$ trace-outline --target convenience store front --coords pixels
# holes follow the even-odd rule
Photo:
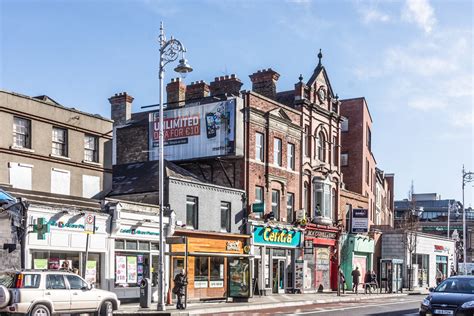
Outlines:
[[[259,295],[276,294],[283,294],[295,291],[295,261],[301,250],[301,246],[303,235],[303,230],[292,225],[278,224],[273,224],[249,221],[249,229],[252,234],[251,252],[254,257],[253,270],[253,275],[254,293]]]
[[[219,233],[199,231],[194,231],[183,229],[177,229],[173,235],[177,237],[183,237],[184,243],[174,244],[170,244],[171,250],[171,272],[169,278],[170,289],[174,286],[173,279],[180,269],[184,269],[188,277],[187,296],[188,300],[203,300],[217,298],[225,298],[230,296],[239,297],[249,297],[251,292],[250,273],[250,264],[247,244],[250,237],[251,236],[231,233]]]

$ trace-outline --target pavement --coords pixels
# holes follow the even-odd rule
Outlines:
[[[385,298],[390,298],[405,297],[408,295],[422,295],[428,292],[425,288],[420,290],[408,291],[404,290],[403,293],[391,294],[364,294],[362,291],[357,294],[351,292],[347,292],[338,297],[336,292],[304,294],[286,294],[263,296],[257,296],[250,298],[248,302],[232,302],[230,299],[210,302],[189,302],[186,310],[177,310],[175,306],[166,306],[166,312],[161,312],[157,311],[157,305],[152,303],[151,308],[140,308],[138,303],[122,303],[119,311],[113,313],[118,316],[137,315],[144,315],[148,316],[155,315],[188,315],[211,314],[252,311],[274,308],[280,308],[302,306],[306,305],[321,304],[344,302],[355,302],[367,300],[373,300]]]

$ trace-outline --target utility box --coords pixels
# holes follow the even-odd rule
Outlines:
[[[150,308],[152,295],[151,280],[148,278],[144,278],[140,283],[140,293],[139,304],[141,308]]]

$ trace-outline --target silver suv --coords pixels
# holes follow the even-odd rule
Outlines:
[[[38,316],[49,316],[53,314],[70,314],[89,313],[93,312],[97,315],[111,316],[114,310],[119,308],[120,302],[117,298],[116,294],[108,291],[96,289],[90,285],[79,276],[70,272],[54,270],[27,270],[22,272],[4,273],[0,275],[0,312],[24,314]]]

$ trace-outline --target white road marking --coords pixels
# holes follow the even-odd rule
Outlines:
[[[392,305],[396,304],[400,304],[400,302],[391,302],[393,303],[379,304],[363,305],[359,306],[355,306],[340,308],[330,309],[332,308],[322,308],[324,309],[319,308],[318,310],[303,312],[297,313],[300,315],[318,313],[325,313],[331,311],[341,311],[359,308],[375,307],[382,306]],[[418,299],[416,300],[410,300],[402,301],[407,303],[414,302],[419,302],[420,300]],[[408,314],[411,315],[413,314]]]

